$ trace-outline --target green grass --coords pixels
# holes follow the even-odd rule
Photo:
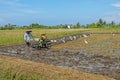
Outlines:
[[[19,44],[23,44],[24,43],[24,39],[23,39],[25,31],[26,30],[0,30],[0,46],[14,45]],[[75,29],[36,29],[38,30],[34,29],[32,30],[33,32],[32,31],[33,36],[34,36],[38,38],[39,38],[41,33],[45,32],[47,35],[48,39],[60,37],[69,35],[73,34],[77,34],[85,31],[87,30]]]
[[[10,69],[2,70],[0,72],[0,80],[45,80],[43,78],[35,74],[31,73],[31,76],[29,73],[29,75],[22,73],[16,73],[18,72],[14,73],[12,71],[14,70],[12,69],[8,68]]]
[[[102,33],[109,32],[120,32],[120,28],[90,28],[89,31],[86,32],[102,32],[100,33],[104,32]]]
[[[47,37],[48,39],[61,37],[70,35],[74,34],[78,34],[86,32],[84,33],[89,32],[89,33],[94,32],[120,32],[120,29],[116,28],[118,29],[114,28],[116,29],[101,28],[97,28],[91,29],[92,28],[88,29],[35,29],[31,30],[34,32],[32,32],[33,36],[36,36],[34,37],[39,38],[41,33],[43,33],[43,32],[47,34]],[[24,43],[24,39],[23,39],[25,31],[26,30],[19,29],[21,30],[16,29],[18,30],[0,30],[0,46],[14,45],[19,44],[23,44]]]

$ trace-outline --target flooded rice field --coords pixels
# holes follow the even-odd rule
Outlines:
[[[25,46],[27,45],[10,46],[8,47],[0,48],[0,54],[3,55],[11,56],[27,60],[31,60],[32,61],[45,63],[51,65],[65,68],[69,68],[84,72],[95,74],[112,77],[118,80],[120,80],[120,56],[119,58],[120,50],[120,34],[114,34],[116,35],[110,34],[101,34],[103,35],[97,34],[91,34],[88,36],[89,35],[85,35],[81,37],[76,37],[75,39],[75,34],[73,39],[73,36],[68,38],[68,37],[61,38],[52,40],[52,41],[54,45],[50,48],[52,49],[42,49],[40,50],[30,47]],[[68,42],[66,41],[69,40]],[[70,40],[71,38],[71,42]],[[55,45],[56,44],[58,45]]]

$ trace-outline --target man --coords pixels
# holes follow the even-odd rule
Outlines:
[[[24,35],[24,39],[26,43],[27,46],[29,47],[31,44],[31,39],[35,39],[34,38],[31,33],[32,31],[31,30],[27,30],[25,34]]]

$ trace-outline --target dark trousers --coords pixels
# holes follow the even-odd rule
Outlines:
[[[31,44],[30,42],[26,42],[26,44],[28,47],[32,45]]]

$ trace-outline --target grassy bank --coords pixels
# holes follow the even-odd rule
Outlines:
[[[25,61],[20,59],[12,58],[13,57],[0,56],[0,79],[3,80],[114,80],[114,79],[103,76],[90,74],[86,73],[73,70],[69,69],[65,69],[57,67],[51,66],[41,63],[37,63],[29,61]]]

